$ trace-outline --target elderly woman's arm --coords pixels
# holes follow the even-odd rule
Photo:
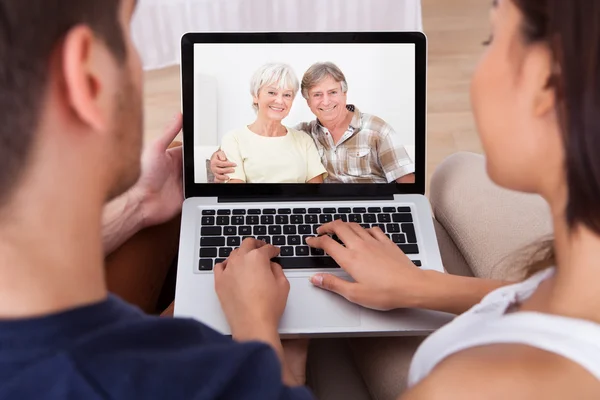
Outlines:
[[[223,137],[221,145],[221,150],[229,161],[236,164],[233,172],[227,176],[231,179],[224,181],[228,183],[246,183],[247,179],[242,159],[240,144],[234,133],[229,133]]]

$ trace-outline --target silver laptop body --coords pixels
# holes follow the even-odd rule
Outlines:
[[[224,334],[231,334],[215,292],[212,266],[221,260],[246,236],[266,238],[270,241],[287,239],[279,245],[293,252],[279,257],[291,287],[286,309],[279,327],[282,337],[373,336],[426,335],[454,318],[452,314],[416,309],[406,309],[382,312],[362,308],[337,295],[315,287],[308,280],[316,272],[328,272],[350,280],[349,276],[324,254],[315,254],[302,245],[302,236],[313,233],[299,232],[344,215],[351,220],[358,218],[361,223],[373,222],[387,226],[394,225],[388,234],[419,268],[444,272],[434,228],[430,205],[424,194],[425,183],[426,79],[426,37],[418,32],[355,33],[188,33],[182,39],[182,89],[184,124],[184,157],[185,201],[183,205],[174,316],[193,318]],[[198,58],[194,53],[197,44],[219,45],[230,43],[282,43],[315,45],[337,43],[412,44],[415,50],[415,184],[228,184],[200,183],[197,165],[206,163],[205,156],[200,157],[195,152],[194,99],[199,83],[194,81]],[[284,235],[270,225],[295,225],[294,230]]]

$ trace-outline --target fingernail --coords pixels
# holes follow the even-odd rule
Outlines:
[[[312,277],[311,278],[310,280],[313,285],[321,287],[323,283],[323,276],[321,275],[316,275]]]

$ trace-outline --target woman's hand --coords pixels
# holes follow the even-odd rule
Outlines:
[[[365,229],[355,223],[346,223],[339,220],[320,226],[317,232],[321,236],[307,239],[307,245],[324,250],[355,280],[355,284],[329,274],[317,274],[310,279],[315,286],[337,293],[352,302],[370,308],[378,310],[388,310],[398,308],[417,307],[420,290],[425,284],[427,277],[425,273],[413,264],[411,260],[378,228]],[[345,247],[338,243],[327,234],[334,234],[344,243]]]
[[[278,324],[285,309],[290,287],[289,283],[280,265],[271,262],[271,258],[276,257],[279,253],[279,248],[251,238],[243,241],[240,247],[232,252],[229,258],[224,263],[215,265],[215,288],[233,335],[236,338],[245,340],[258,339],[268,340],[260,335],[277,336]]]
[[[211,171],[214,175],[215,183],[225,183],[229,181],[228,174],[234,173],[235,171],[236,164],[228,161],[226,155],[222,150],[217,150],[212,156],[210,162],[210,167]]]

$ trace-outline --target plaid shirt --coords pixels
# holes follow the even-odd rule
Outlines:
[[[390,125],[378,117],[360,112],[354,105],[347,105],[347,109],[354,113],[348,129],[336,145],[328,130],[317,120],[297,125],[295,129],[304,131],[310,134],[315,142],[323,164],[328,172],[327,183],[388,183],[415,171],[414,162],[410,158],[404,146],[399,140],[399,136]]]

